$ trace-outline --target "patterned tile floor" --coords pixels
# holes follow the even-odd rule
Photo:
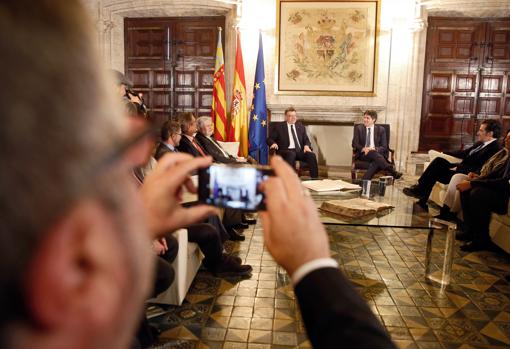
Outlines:
[[[488,252],[464,254],[456,247],[451,285],[442,291],[439,286],[426,283],[424,279],[424,256],[427,230],[413,230],[340,226],[328,226],[332,255],[340,264],[342,269],[368,303],[400,348],[510,348],[510,284],[504,278],[510,271],[510,259],[508,255]],[[182,306],[165,308],[162,315],[152,318],[150,322],[162,330],[159,344],[154,348],[306,348],[310,348],[288,276],[275,263],[263,246],[261,226],[257,225],[246,231],[247,240],[240,243],[228,243],[226,247],[229,252],[239,256],[255,268],[252,277],[244,280],[216,278],[204,270],[199,272]],[[435,253],[440,257],[440,250]]]

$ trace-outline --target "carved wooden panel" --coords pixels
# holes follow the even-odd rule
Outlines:
[[[466,75],[468,74],[458,74],[456,75],[455,88],[455,92],[475,92],[476,79],[476,75],[472,74]]]
[[[509,96],[505,98],[504,103],[504,108],[503,115],[508,116],[510,116],[510,96]]]
[[[451,104],[450,96],[436,95],[435,96],[431,96],[430,100],[430,104],[429,108],[430,114],[433,114],[446,115],[450,114],[451,110],[450,106]]]
[[[483,118],[491,116],[499,116],[501,115],[500,104],[501,99],[496,97],[479,97],[478,104],[478,108],[477,113],[478,111],[479,117]]]
[[[427,41],[420,141],[419,150],[424,151],[440,145],[440,151],[455,150],[473,143],[480,120],[486,118],[500,119],[504,125],[510,126],[510,82],[510,19],[499,19],[451,18],[429,17]]]
[[[128,40],[127,55],[129,58],[150,59],[160,59],[163,54],[163,43],[165,39],[165,30],[161,27],[153,27],[151,28],[132,28],[127,31]]]
[[[212,80],[218,32],[217,28],[225,25],[225,17],[198,17],[194,18],[185,17],[181,18],[125,18],[125,71],[129,78],[133,80],[135,90],[144,93],[144,100],[151,114],[159,124],[183,111],[189,111],[199,115],[210,115],[212,96]]]
[[[451,81],[452,75],[450,74],[445,74],[433,73],[432,76],[432,82],[431,91],[436,92],[450,92],[451,88]]]
[[[498,93],[502,92],[502,88],[503,76],[496,76],[482,75],[481,77],[481,81],[480,92],[485,93]]]
[[[454,99],[454,111],[453,109],[454,114],[473,114],[474,112],[474,97],[464,97],[456,96]]]
[[[488,65],[503,66],[510,67],[510,26],[508,22],[504,20],[493,20],[488,25],[488,51],[486,63]]]

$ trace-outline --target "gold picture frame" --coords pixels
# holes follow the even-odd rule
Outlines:
[[[337,0],[315,1],[293,0],[277,0],[276,49],[276,74],[275,93],[283,95],[332,95],[355,96],[375,96],[379,34],[380,0],[365,0],[351,1]]]

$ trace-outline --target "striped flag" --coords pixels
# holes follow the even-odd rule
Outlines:
[[[211,115],[214,126],[214,139],[222,141],[226,141],[226,128],[227,124],[226,109],[225,84],[224,69],[224,62],[221,38],[221,26],[219,30],[214,74],[213,81],[213,93]]]
[[[255,159],[260,164],[268,164],[268,147],[266,142],[267,136],[267,115],[265,83],[264,60],[263,54],[262,35],[263,34],[259,33],[259,48],[256,67],[255,77],[254,81],[253,98],[252,104],[250,110],[249,141],[249,155]]]
[[[239,155],[246,158],[248,154],[248,112],[246,92],[246,87],[242,51],[240,33],[238,30],[237,35],[237,42],[235,68],[231,108],[231,126],[229,131],[227,141],[240,142],[239,151]]]

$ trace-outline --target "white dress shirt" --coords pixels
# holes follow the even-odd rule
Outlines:
[[[299,267],[293,274],[291,277],[292,282],[294,286],[298,284],[304,277],[315,270],[323,268],[328,267],[338,268],[338,262],[331,258],[323,258],[319,259],[316,259],[308,262]]]
[[[289,145],[288,149],[295,149],[296,147],[292,133],[291,129],[291,125],[295,126],[294,127],[294,129],[296,136],[296,140],[297,138],[297,134],[296,125],[287,123],[288,132],[289,138]],[[303,149],[299,143],[299,139],[298,141],[298,145],[300,149]]]
[[[373,124],[372,126],[368,127],[367,126],[366,134],[366,138],[368,135],[368,131],[370,128],[370,139],[369,148],[375,148],[375,144],[374,137],[375,128]]]

